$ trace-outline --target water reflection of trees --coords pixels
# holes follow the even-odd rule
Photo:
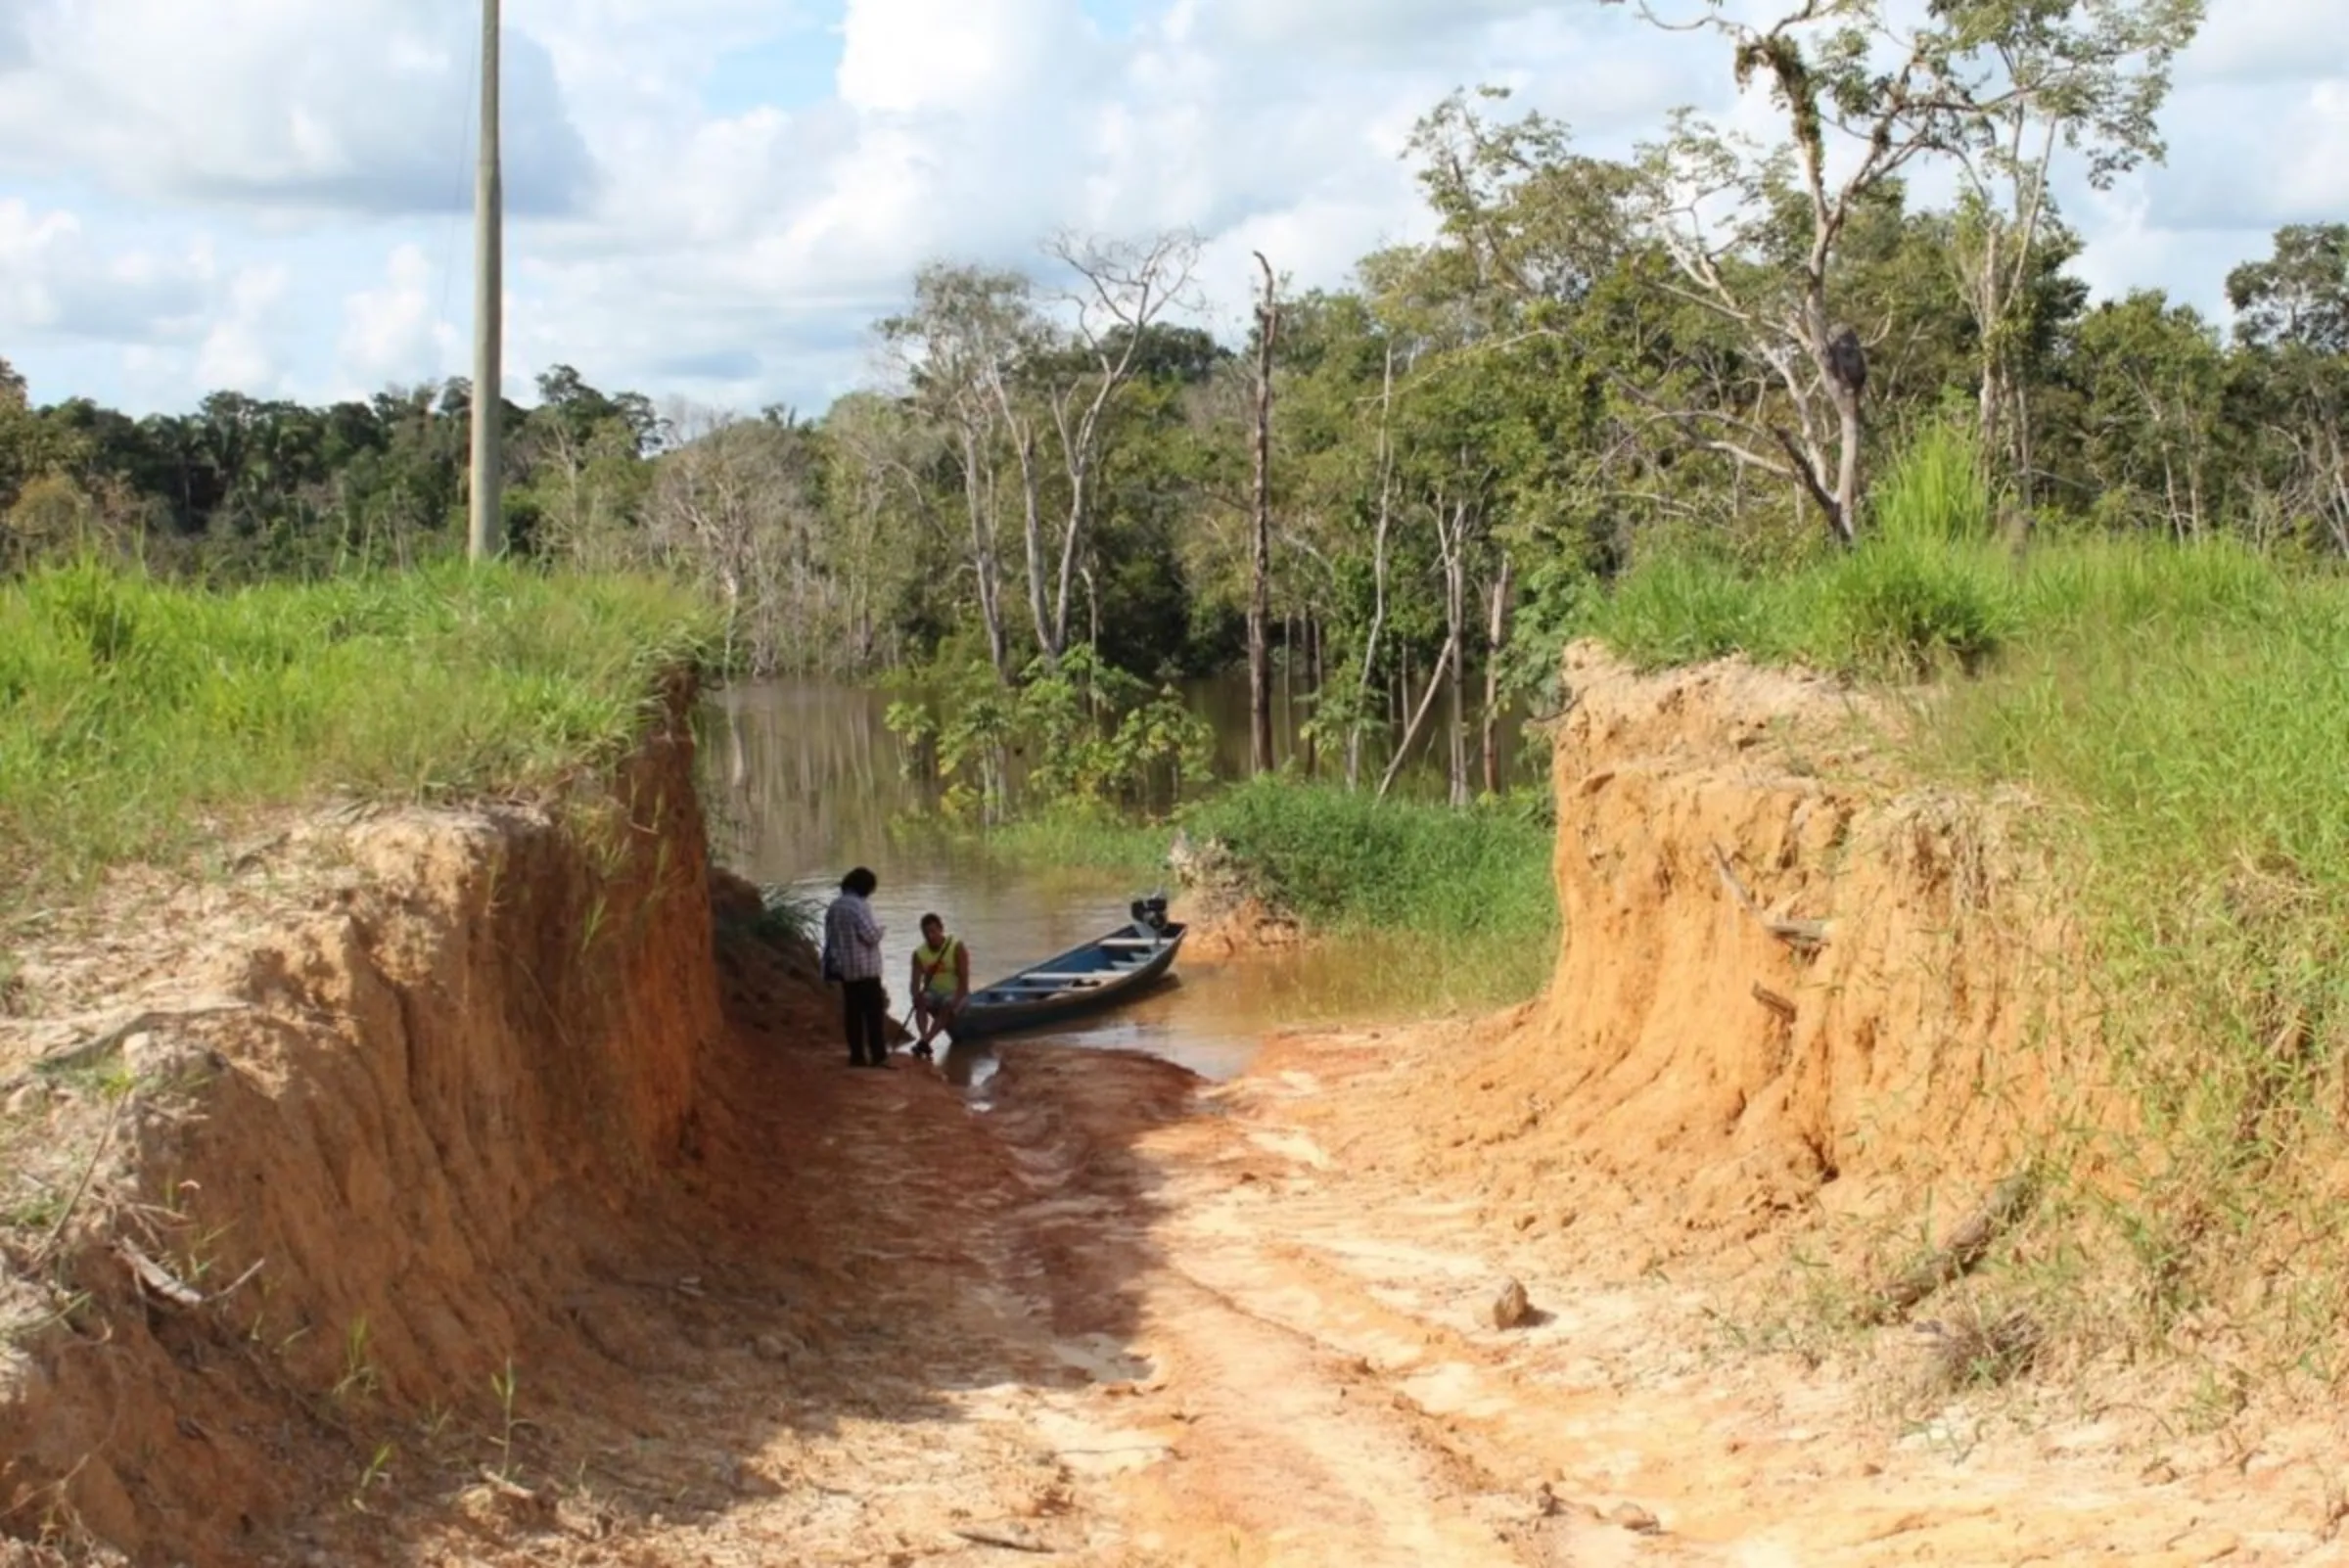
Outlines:
[[[703,756],[714,839],[728,857],[747,865],[826,868],[840,855],[872,856],[920,830],[935,814],[940,795],[935,780],[923,776],[921,761],[883,723],[888,699],[879,691],[811,679],[751,682],[718,690],[702,715]],[[1244,679],[1235,676],[1186,683],[1183,696],[1213,730],[1215,776],[1225,781],[1245,776],[1248,762],[1248,705]],[[1309,710],[1275,687],[1275,761],[1285,764],[1301,755],[1300,727]],[[1446,759],[1432,750],[1405,772],[1412,787],[1441,791]],[[1511,777],[1535,762],[1507,725],[1502,728],[1502,765]]]
[[[752,864],[815,864],[841,846],[887,843],[894,823],[928,810],[936,793],[922,780],[908,776],[903,750],[881,722],[885,699],[871,691],[815,681],[778,681],[722,689],[713,705],[726,738],[728,761],[723,790],[715,792],[725,802],[730,853]]]

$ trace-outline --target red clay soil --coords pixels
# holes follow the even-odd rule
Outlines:
[[[2011,832],[2015,805],[1908,786],[1869,756],[1865,725],[1893,719],[1828,680],[1727,662],[1666,677],[1640,677],[1591,646],[1580,646],[1566,671],[1578,701],[1557,734],[1554,768],[1560,822],[1554,861],[1564,933],[1555,977],[1541,1000],[1477,1032],[1411,1095],[1431,1118],[1424,1168],[1472,1176],[1491,1213],[1554,1228],[1590,1214],[1635,1214],[1652,1238],[1635,1267],[1689,1251],[1716,1253],[1780,1230],[1791,1217],[1953,1226],[2017,1169],[2034,1137],[2060,1117],[2110,1114],[2086,1038],[2079,941],[2047,860]]]
[[[922,1065],[852,1071],[804,947],[760,935],[748,892],[703,867],[679,752],[648,761],[628,832],[597,852],[543,813],[439,813],[309,827],[215,884],[168,891],[172,958],[146,956],[98,911],[33,953],[26,1016],[0,1027],[0,1075],[132,1012],[141,1028],[77,1069],[21,1076],[10,1090],[10,1176],[38,1197],[7,1229],[17,1317],[0,1407],[0,1564],[958,1564],[2147,1563],[2343,1561],[2336,1424],[2279,1430],[2221,1415],[2188,1436],[2106,1397],[2022,1385],[1959,1399],[1924,1375],[1925,1340],[1903,1322],[1837,1355],[1762,1336],[1712,1281],[1848,1186],[1890,1209],[1930,1184],[2002,1172],[2028,1108],[2026,938],[1975,934],[1974,912],[2030,907],[2031,862],[1948,803],[1838,784],[1706,737],[1730,715],[1840,700],[1727,673],[1650,697],[1586,663],[1562,769],[1560,874],[1569,919],[1557,992],[1504,1021],[1270,1039],[1252,1073],[1219,1087],[1143,1057],[1014,1043],[978,1093]],[[1768,916],[1830,923],[1817,954],[1791,953],[1729,895],[1709,857],[1718,843]],[[1916,968],[1956,962],[1965,986],[1937,1001]]]

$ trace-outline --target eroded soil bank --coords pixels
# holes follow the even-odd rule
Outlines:
[[[1272,1038],[1253,1071],[1221,1086],[1138,1056],[1007,1045],[984,1111],[931,1071],[848,1072],[804,951],[760,934],[753,899],[703,865],[681,736],[663,736],[631,771],[626,830],[599,837],[528,810],[317,822],[234,859],[207,885],[137,887],[44,937],[6,1037],[11,1075],[34,1052],[73,1052],[10,1090],[12,1327],[3,1562],[109,1556],[159,1564],[1370,1563],[2320,1562],[2339,1552],[2338,1427],[2156,1422],[2120,1387],[2092,1397],[2028,1382],[1958,1398],[1934,1376],[1931,1339],[1901,1321],[1833,1353],[1757,1332],[1756,1260],[2004,1171],[2054,1077],[2032,1075],[2037,1025],[2070,1003],[2033,978],[2039,869],[1972,807],[1907,793],[1831,746],[1840,695],[1732,669],[1647,683],[1586,660],[1559,764],[1564,945],[1552,993],[1500,1021]],[[1493,1302],[1514,1278],[1531,1311],[1504,1329]]]

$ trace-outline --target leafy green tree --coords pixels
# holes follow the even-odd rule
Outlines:
[[[2240,359],[2236,373],[2238,424],[2259,431],[2259,502],[2271,504],[2282,528],[2320,530],[2337,551],[2349,554],[2349,225],[2289,226],[2277,233],[2270,257],[2235,268],[2226,281]]]
[[[2227,491],[2228,427],[2226,412],[2228,366],[2218,332],[2191,307],[2173,304],[2158,292],[2142,291],[2093,309],[2079,322],[2065,366],[2080,399],[2076,463],[2069,494],[2079,497],[2094,520],[2109,528],[2154,525],[2180,538],[2204,536],[2218,528]]]

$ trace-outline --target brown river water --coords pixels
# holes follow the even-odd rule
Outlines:
[[[880,879],[874,905],[885,928],[886,977],[899,1017],[907,994],[906,972],[922,913],[936,911],[969,946],[975,988],[1080,944],[1124,921],[1131,899],[1156,889],[1116,873],[1053,865],[1011,866],[922,827],[933,796],[905,771],[903,751],[882,721],[888,698],[870,690],[812,680],[776,680],[727,686],[710,699],[704,753],[714,837],[725,863],[755,880],[828,899],[849,867],[868,865]],[[1181,955],[1170,983],[1118,1009],[1020,1038],[1075,1047],[1134,1049],[1165,1057],[1214,1080],[1244,1070],[1266,1033],[1290,1026],[1424,1016],[1431,1011],[1423,961],[1403,943],[1373,941],[1211,961]],[[1219,684],[1193,697],[1217,726],[1221,752],[1244,761],[1246,709]],[[964,1047],[945,1063],[948,1076],[982,1090],[994,1064],[986,1048]]]

